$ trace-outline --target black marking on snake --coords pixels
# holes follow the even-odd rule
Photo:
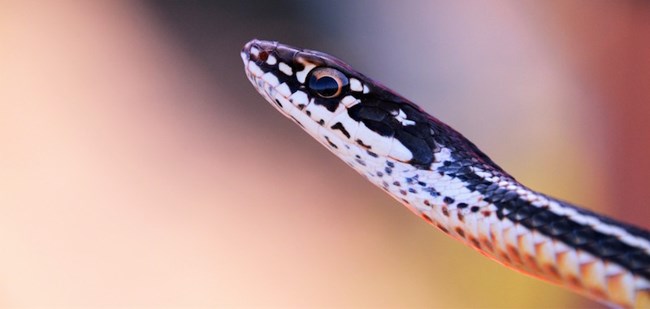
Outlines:
[[[368,120],[376,122],[383,122],[386,118],[391,117],[390,113],[377,107],[371,106],[367,106],[364,104],[358,104],[353,106],[348,109],[348,114],[354,119],[358,121],[362,120]]]
[[[337,108],[339,104],[339,101],[334,99],[327,99],[321,98],[316,95],[312,94],[313,98],[314,96],[313,102],[314,104],[323,106],[324,107],[330,112],[334,112]]]
[[[415,175],[411,177],[406,177],[405,179],[407,183],[411,184],[417,181],[418,181],[419,177],[419,175],[415,174],[417,175]]]
[[[598,231],[591,226],[578,223],[565,216],[556,213],[547,208],[536,206],[519,196],[516,192],[501,187],[497,184],[489,181],[464,168],[468,164],[465,158],[457,157],[455,161],[449,164],[444,164],[438,168],[449,176],[462,180],[470,191],[475,191],[481,194],[486,202],[493,204],[497,209],[496,213],[499,220],[507,219],[531,230],[535,230],[548,237],[561,241],[574,248],[586,251],[598,257],[615,262],[628,270],[650,280],[650,256],[644,249],[627,244],[615,236],[606,234]],[[650,233],[635,227],[596,214],[576,207],[569,204],[546,197],[550,200],[557,202],[563,207],[578,210],[581,214],[593,217],[608,224],[612,224],[624,230],[631,235],[645,239],[650,241]],[[495,168],[488,170],[503,179],[509,176]],[[479,206],[473,206],[469,209],[473,212],[479,212]]]
[[[336,149],[338,149],[338,146],[331,141],[328,136],[324,136],[325,140],[327,141],[330,146]]]
[[[440,196],[440,193],[432,187],[422,188],[423,191],[429,193],[429,195],[433,197],[437,197]]]
[[[422,116],[423,112],[411,102],[401,97],[394,94],[386,89],[377,89],[377,91],[366,94],[361,103],[354,105],[348,109],[348,113],[351,118],[362,123],[372,131],[384,137],[394,137],[411,152],[412,156],[408,163],[416,167],[423,169],[429,169],[434,160],[434,153],[439,150],[433,135],[431,125],[433,120]],[[405,114],[406,118],[414,122],[414,124],[405,126],[392,115],[398,114],[399,109]]]
[[[362,140],[361,139],[357,139],[356,142],[361,146],[368,149],[369,149],[373,148],[369,145],[364,144]]]
[[[364,121],[364,123],[368,129],[369,129],[382,136],[387,137],[393,137],[395,133],[394,129],[387,124],[382,122],[374,121],[366,120],[368,121]]]
[[[304,70],[304,65],[298,62],[292,61],[290,66],[292,67],[293,72],[299,72]],[[291,58],[284,58],[287,59],[292,59],[293,57],[292,55]]]
[[[519,224],[531,230],[535,230],[553,239],[560,240],[572,247],[584,250],[596,256],[608,259],[617,263],[629,270],[646,278],[650,278],[650,256],[643,249],[626,244],[616,237],[598,231],[587,225],[582,225],[564,216],[555,213],[548,209],[536,206],[521,197],[514,191],[503,188],[475,174],[470,166],[480,166],[499,178],[514,182],[513,178],[506,173],[460,134],[443,124],[432,128],[439,133],[434,135],[438,142],[451,150],[454,161],[445,162],[437,169],[440,173],[463,181],[469,191],[477,191],[483,196],[485,201],[493,204],[497,209],[497,217],[501,220],[507,219]],[[571,208],[584,215],[595,217],[602,222],[620,227],[630,234],[634,236],[649,240],[649,233],[640,229],[596,214],[573,206],[560,201],[556,201],[563,207]],[[480,208],[473,205],[470,210],[477,213]]]
[[[349,133],[346,129],[342,124],[341,122],[338,122],[332,126],[331,125],[331,129],[336,130],[340,130],[345,137],[350,138],[350,134]]]
[[[277,77],[286,76],[286,74],[279,69],[279,60],[276,64],[272,65],[269,64],[264,61],[257,60],[255,63],[263,72],[269,72]],[[282,83],[286,83],[289,88],[293,91],[299,89],[302,85],[296,78],[294,73],[294,76],[287,76],[287,78],[282,78]],[[277,59],[284,59],[286,53],[278,50],[268,51],[267,50],[268,56],[273,56]],[[294,69],[293,69],[294,72],[299,72]]]

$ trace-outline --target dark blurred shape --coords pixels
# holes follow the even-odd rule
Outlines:
[[[161,26],[165,27],[180,45],[207,72],[226,90],[237,95],[249,93],[253,98],[254,92],[248,91],[250,87],[246,81],[239,58],[239,51],[246,42],[254,38],[290,41],[310,42],[313,38],[312,34],[318,26],[301,11],[306,11],[304,2],[288,0],[265,1],[148,1],[144,2],[159,19]],[[257,106],[249,104],[220,104],[220,108],[226,108],[230,112],[254,116]]]

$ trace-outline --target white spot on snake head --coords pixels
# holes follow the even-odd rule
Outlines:
[[[299,105],[301,104],[306,106],[308,104],[309,100],[307,94],[304,92],[299,90],[292,94],[291,93],[290,99],[294,104],[295,105]]]
[[[279,70],[285,74],[285,75],[290,76],[293,74],[293,71],[291,67],[285,63],[284,62],[280,62],[279,65]]]
[[[260,77],[265,73],[252,61],[249,61],[248,64],[248,70],[255,76],[259,78]]]
[[[356,132],[353,136],[353,140],[360,140],[365,145],[370,146],[370,150],[371,150],[375,153],[383,156],[388,155],[391,147],[391,138],[386,137],[382,136],[366,127],[364,123],[360,122],[358,128]]]
[[[407,119],[407,117],[405,113],[400,109],[398,113],[395,117],[396,121],[397,120],[404,126],[414,125],[415,123],[414,121]],[[392,112],[390,113],[394,115],[394,113]]]
[[[350,107],[359,101],[354,97],[350,95],[347,96],[345,96],[341,101],[342,104],[347,107]]]
[[[279,85],[279,81],[277,77],[273,74],[269,72],[267,73],[265,73],[262,77],[263,80],[273,87],[277,87]]]
[[[330,112],[327,108],[322,105],[316,104],[312,101],[311,103],[307,105],[306,110],[307,111],[311,113],[310,117],[316,121],[324,121],[324,123],[328,123],[330,119],[334,116],[334,113]]]
[[[299,82],[303,84],[305,83],[306,77],[309,72],[314,68],[315,68],[315,65],[310,63],[306,63],[304,68],[302,71],[296,72],[296,77]]]
[[[395,139],[393,139],[392,144],[390,148],[389,156],[395,159],[403,162],[407,162],[413,158],[413,156],[410,150],[403,145],[399,140]]]
[[[350,85],[350,89],[353,91],[359,92],[363,90],[362,84],[361,83],[358,79],[354,78],[350,78],[349,81]]]
[[[259,50],[259,49],[255,47],[251,47],[250,50],[250,54],[256,57],[258,56],[260,51]]]
[[[267,58],[266,63],[270,65],[275,65],[277,62],[277,57],[276,59],[273,55],[269,55]]]
[[[363,85],[363,93],[365,94],[369,93],[369,88],[365,85]]]
[[[282,83],[282,84],[276,87],[276,91],[280,94],[285,97],[287,97],[291,96],[291,91],[287,84],[286,83]]]

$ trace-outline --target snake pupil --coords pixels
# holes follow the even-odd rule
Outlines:
[[[312,76],[309,81],[309,88],[310,88],[321,96],[325,98],[330,98],[334,96],[339,92],[340,86],[336,79],[332,77],[328,76],[323,76],[319,78],[315,76]]]
[[[342,94],[345,90],[349,83],[347,76],[341,72],[333,68],[323,67],[325,68],[318,68],[313,70],[308,80],[308,86],[310,90],[314,92],[319,96],[327,99],[336,97]]]

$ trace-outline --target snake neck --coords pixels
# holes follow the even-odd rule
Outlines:
[[[347,146],[344,156],[325,141],[323,143],[364,176],[438,229],[502,264],[519,271],[571,289],[591,297],[623,306],[632,306],[650,293],[650,235],[646,231],[596,214],[531,190],[516,181],[473,145],[457,133],[446,133],[444,138],[438,139],[434,162],[425,170],[404,162],[368,155],[367,149],[354,145]],[[452,138],[454,147],[445,146]]]

